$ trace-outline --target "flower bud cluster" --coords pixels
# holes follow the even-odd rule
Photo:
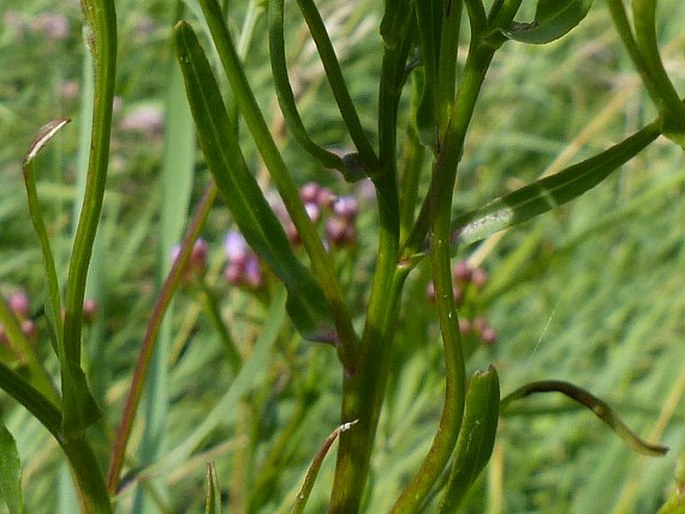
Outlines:
[[[460,312],[459,325],[462,336],[475,336],[482,344],[493,345],[497,339],[497,333],[490,325],[486,317],[477,313],[477,296],[488,281],[488,275],[484,268],[472,268],[467,261],[458,261],[452,271],[454,301]],[[426,293],[430,302],[435,302],[435,290],[433,282],[429,282]]]
[[[310,219],[316,224],[322,225],[326,244],[330,247],[339,248],[354,246],[357,238],[356,227],[356,221],[359,209],[357,199],[352,196],[337,196],[328,188],[313,182],[309,182],[300,188],[299,193]],[[292,221],[282,205],[274,201],[271,206],[281,220],[289,240],[296,244],[300,244],[300,238]]]
[[[26,292],[20,290],[16,290],[8,295],[6,300],[11,312],[15,315],[20,325],[22,331],[30,342],[35,343],[38,337],[38,329],[36,323],[30,316],[30,300]],[[83,306],[83,323],[90,324],[93,320],[97,311],[97,305],[95,300],[91,298],[85,298]],[[3,326],[0,323],[0,344],[6,346],[8,343],[7,335]],[[62,308],[61,316],[64,320],[64,311]]]
[[[15,315],[20,324],[22,331],[29,341],[35,342],[37,335],[36,327],[34,321],[29,317],[30,313],[30,303],[28,295],[23,291],[18,290],[9,294],[6,300],[11,312]],[[0,344],[7,345],[7,337],[3,326],[0,323]]]
[[[63,14],[55,12],[45,12],[28,16],[22,15],[19,11],[9,10],[4,13],[2,22],[8,29],[12,29],[17,35],[23,35],[27,34],[36,35],[54,41],[62,41],[67,39],[71,33],[71,27],[68,18]]]

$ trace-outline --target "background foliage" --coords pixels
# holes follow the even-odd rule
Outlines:
[[[554,377],[571,380],[608,400],[638,433],[672,448],[666,459],[646,459],[633,453],[594,417],[555,397],[518,405],[503,419],[493,459],[470,499],[471,512],[655,512],[672,486],[674,461],[685,440],[683,343],[685,295],[682,285],[685,164],[682,149],[659,140],[603,185],[562,209],[497,236],[457,257],[488,269],[489,282],[472,300],[473,309],[485,314],[499,336],[494,346],[471,341],[470,370],[496,363],[504,394],[531,380]],[[95,449],[105,464],[155,292],[157,270],[168,257],[160,252],[160,210],[167,201],[160,183],[164,106],[173,56],[170,37],[174,13],[167,1],[117,1],[120,30],[119,68],[111,167],[100,232],[96,297],[99,315],[85,338],[90,382],[106,413]],[[595,153],[653,119],[655,114],[619,44],[605,8],[600,2],[570,38],[540,48],[507,43],[492,65],[466,146],[456,207],[469,207]],[[83,56],[78,1],[5,0],[0,8],[0,284],[5,295],[20,287],[30,295],[42,355],[51,360],[42,308],[43,280],[40,254],[28,217],[20,169],[25,147],[45,120],[67,114],[75,122],[52,143],[42,160],[38,187],[63,277],[70,247],[76,186]],[[191,457],[150,470],[143,491],[157,510],[196,511],[202,504],[206,461],[213,460],[230,504],[245,507],[247,490],[260,483],[264,505],[253,505],[255,511],[272,512],[289,506],[317,447],[338,423],[339,367],[331,348],[302,342],[286,324],[272,350],[265,354],[245,401],[231,403],[229,420],[214,427]],[[372,462],[372,487],[367,512],[384,512],[428,450],[439,414],[443,383],[439,333],[426,295],[427,263],[411,276],[403,301],[397,358]],[[175,302],[169,351],[168,407],[163,449],[174,449],[199,425],[226,391],[233,377],[223,348],[194,288],[187,286]],[[374,127],[380,41],[377,31],[381,2],[320,2],[365,127]],[[0,397],[0,412],[19,445],[28,512],[69,512],[69,479],[56,444],[33,418],[4,395]],[[322,144],[348,148],[313,48],[297,12],[286,11],[288,49],[304,121]],[[221,279],[223,237],[232,222],[226,209],[217,202],[202,236],[210,243],[208,280],[234,340],[246,355],[264,326],[265,308],[259,298],[229,286]],[[247,60],[248,76],[299,183],[324,176],[287,135],[270,87],[265,27],[260,23]],[[325,175],[324,182],[339,194],[357,194],[363,204],[357,223],[358,247],[338,258],[350,299],[361,305],[367,293],[377,220],[364,189]],[[680,91],[684,90],[685,4],[677,0],[660,1],[660,39],[667,68]],[[309,504],[312,512],[320,512],[327,499],[334,459],[326,460]],[[263,464],[278,444],[284,444],[277,477],[269,476]],[[191,203],[196,204],[209,172],[197,161]],[[263,185],[268,187],[253,148],[247,155]],[[135,456],[143,427],[139,419],[129,452]],[[121,511],[132,508],[133,487],[122,495]],[[242,23],[243,5],[234,5],[236,28]]]

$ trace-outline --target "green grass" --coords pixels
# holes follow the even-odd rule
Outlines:
[[[472,301],[472,308],[487,315],[499,338],[492,348],[472,343],[468,370],[497,365],[504,394],[529,381],[550,378],[570,380],[607,400],[639,435],[672,448],[666,458],[647,458],[636,455],[590,413],[554,396],[518,402],[501,421],[494,458],[468,500],[467,512],[652,513],[663,503],[673,483],[673,466],[685,440],[683,341],[685,318],[683,220],[685,216],[685,161],[682,150],[660,138],[615,176],[571,204],[459,253],[458,257],[485,266],[491,276],[487,285]],[[220,487],[237,513],[248,510],[249,493],[259,487],[254,512],[287,512],[319,445],[339,422],[340,366],[330,347],[303,342],[286,322],[268,353],[255,354],[269,320],[269,302],[226,285],[221,277],[222,237],[232,222],[225,206],[216,202],[202,236],[211,244],[208,282],[220,301],[225,324],[250,366],[250,355],[261,359],[249,384],[235,380],[218,336],[190,286],[177,295],[160,373],[169,373],[157,382],[166,401],[163,444],[153,450],[143,436],[145,415],[141,411],[134,426],[125,469],[144,467],[142,493],[152,512],[198,512],[204,502],[205,462],[216,461]],[[541,48],[508,43],[493,64],[467,141],[454,209],[470,209],[543,174],[596,153],[653,119],[655,113],[615,35],[603,2],[597,2],[586,21],[569,38]],[[179,228],[163,228],[162,211],[181,193],[164,192],[162,169],[164,141],[158,134],[124,132],[117,123],[138,106],[162,106],[167,95],[174,11],[165,1],[117,2],[121,39],[117,91],[123,105],[116,115],[111,166],[97,252],[99,323],[87,329],[85,343],[90,382],[106,417],[93,431],[95,451],[105,469],[160,276],[168,236]],[[4,22],[0,40],[0,289],[24,288],[29,294],[40,335],[37,345],[51,372],[56,373],[57,362],[50,350],[42,308],[43,279],[39,249],[29,221],[21,175],[22,155],[39,126],[58,115],[70,115],[75,122],[55,139],[38,164],[38,185],[63,284],[71,242],[80,132],[79,98],[59,96],[62,83],[81,80],[82,50],[78,4],[66,1],[4,0],[0,17],[14,11],[27,24],[42,11],[65,13],[71,27],[65,40],[47,43],[43,34],[26,29],[22,35]],[[387,402],[379,427],[366,512],[386,512],[423,458],[439,421],[444,382],[436,316],[424,294],[429,272],[426,262],[411,275],[405,292]],[[361,1],[335,27],[333,40],[342,53],[343,70],[366,128],[374,134],[380,39],[377,35],[379,2]],[[55,512],[61,500],[55,487],[64,457],[46,431],[10,398],[1,394],[0,414],[17,441],[23,465],[26,512]],[[286,12],[291,77],[302,73],[304,86],[299,100],[304,122],[321,144],[350,146],[295,8]],[[248,77],[299,184],[315,178],[344,194],[358,190],[315,166],[284,131],[270,84],[264,24],[259,24],[247,61]],[[352,312],[360,317],[367,297],[378,226],[375,206],[367,200],[358,219],[359,248],[338,258]],[[678,90],[685,91],[683,60],[685,4],[677,0],[659,2],[661,44]],[[309,502],[309,512],[323,512],[333,480],[334,454],[325,461]],[[190,204],[196,205],[209,174],[198,159],[190,184]],[[121,513],[132,510],[134,485],[125,479],[118,506]],[[209,428],[187,452],[173,453],[204,422]],[[327,17],[341,13],[346,3],[320,2]],[[261,180],[265,176],[246,137],[247,156]],[[245,394],[226,399],[239,385]],[[226,409],[210,415],[218,403]]]

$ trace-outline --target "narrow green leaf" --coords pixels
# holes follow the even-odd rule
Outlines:
[[[520,42],[531,44],[545,44],[560,38],[565,35],[578,25],[584,19],[592,5],[593,0],[539,0],[534,20],[529,23],[513,23],[509,30],[502,31],[506,37]]]
[[[215,463],[209,463],[207,467],[207,490],[205,502],[205,514],[221,514],[221,495]]]
[[[359,159],[367,173],[374,172],[379,166],[378,159],[363,127],[342,72],[336,53],[322,18],[313,0],[296,0],[299,6],[314,41],[334,97],[338,106],[344,122],[348,129],[350,136],[356,147],[359,154]],[[393,7],[394,11],[400,12],[400,5]],[[383,25],[386,18],[385,15],[381,25],[381,32],[383,35]],[[411,0],[399,0],[405,4]]]
[[[461,244],[469,244],[483,239],[505,228],[530,220],[578,197],[599,184],[658,137],[660,128],[657,123],[652,123],[629,137],[620,143],[593,157],[565,169],[554,175],[540,179],[513,192],[492,201],[480,209],[459,216],[452,222],[453,232]]]
[[[605,402],[583,389],[567,382],[554,380],[533,382],[521,387],[502,399],[499,411],[504,411],[511,402],[525,398],[535,393],[556,392],[561,393],[589,409],[606,424],[634,450],[639,453],[650,456],[664,456],[669,448],[644,441],[631,431],[620,419],[614,410]]]
[[[23,499],[21,485],[21,465],[15,440],[2,422],[0,422],[0,500],[4,501],[8,509],[10,514],[19,514],[23,513]]]
[[[199,140],[209,167],[213,175],[220,193],[231,211],[235,221],[248,243],[267,262],[274,272],[284,283],[288,291],[288,311],[296,327],[303,337],[310,340],[333,342],[336,338],[332,316],[323,292],[318,284],[294,254],[282,226],[266,200],[255,179],[248,169],[231,122],[228,117],[217,83],[206,57],[192,28],[186,22],[179,22],[174,32],[178,58],[184,75],[187,94],[196,124]]]
[[[24,160],[23,171],[30,216],[35,231],[39,238],[45,270],[46,288],[49,303],[45,306],[50,332],[51,339],[55,352],[59,354],[62,347],[62,331],[60,291],[57,276],[54,259],[37,192],[34,165],[34,161],[37,155],[57,132],[69,122],[69,118],[58,118],[49,122],[42,127],[30,145]]]
[[[494,367],[490,366],[487,370],[477,372],[472,376],[467,392],[464,417],[456,448],[453,464],[439,509],[440,513],[448,514],[456,511],[459,505],[489,460],[494,446],[499,414],[500,391],[498,375]]]
[[[292,510],[292,514],[299,514],[303,513],[315,482],[317,476],[324,459],[332,445],[338,437],[340,433],[344,432],[352,428],[359,420],[345,423],[339,426],[327,437],[322,445],[317,452],[308,470],[303,484],[296,497]]]

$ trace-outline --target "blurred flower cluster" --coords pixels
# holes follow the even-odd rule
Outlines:
[[[31,316],[30,300],[28,294],[22,290],[14,290],[6,296],[5,300],[10,310],[16,318],[24,334],[29,342],[34,343],[38,340],[38,329],[36,323]],[[96,300],[88,298],[84,300],[83,309],[83,321],[87,324],[92,323],[97,309]],[[0,324],[0,344],[4,346],[9,346],[8,337],[2,324]],[[62,310],[62,318],[64,318],[64,310]]]
[[[310,182],[300,188],[299,193],[309,217],[321,230],[324,243],[329,250],[355,246],[357,240],[356,223],[359,207],[357,199],[353,196],[336,196],[329,188]],[[223,240],[223,248],[226,260],[223,270],[223,276],[227,283],[251,291],[258,291],[264,287],[267,279],[263,262],[251,248],[241,233],[236,228],[228,231]],[[188,283],[196,279],[202,279],[206,271],[209,248],[206,240],[198,239],[194,245],[188,266],[184,274],[184,282]],[[280,198],[274,194],[268,195],[269,203],[279,219],[289,240],[296,246],[302,244],[297,231]],[[178,246],[172,250],[171,258],[175,261],[181,250]]]
[[[359,208],[357,199],[353,196],[336,196],[331,189],[309,181],[298,190],[310,219],[319,226],[323,227],[323,239],[328,248],[341,248],[354,246],[356,242],[356,220]],[[296,229],[279,197],[272,196],[269,198],[271,206],[283,225],[289,239],[296,244],[300,244],[300,239]]]
[[[472,268],[466,260],[456,262],[452,270],[454,300],[459,310],[459,324],[462,335],[466,337],[473,336],[482,343],[489,346],[496,342],[497,336],[495,329],[491,327],[486,317],[478,310],[478,295],[488,281],[488,273],[481,267]],[[435,290],[433,282],[429,282],[426,293],[429,301],[435,302]]]
[[[52,12],[46,12],[35,15],[26,15],[14,10],[7,10],[3,16],[3,26],[12,31],[18,36],[29,35],[37,35],[53,41],[60,41],[65,40],[69,37],[71,28],[68,18],[64,14]]]

